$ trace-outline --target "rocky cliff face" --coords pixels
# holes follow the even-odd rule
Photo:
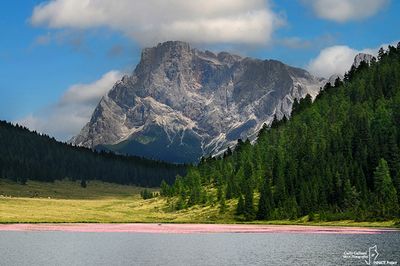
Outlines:
[[[171,41],[160,44],[156,47],[144,49],[140,61],[132,75],[123,77],[99,103],[89,122],[76,137],[72,139],[72,143],[88,147],[107,149],[122,153],[126,153],[174,162],[194,162],[204,155],[215,154],[235,144],[238,139],[253,138],[264,123],[270,123],[275,115],[279,118],[290,115],[293,101],[309,94],[315,97],[325,81],[310,75],[307,71],[289,66],[274,60],[262,60],[242,57],[223,52],[217,54],[207,51],[202,51],[192,48],[188,43]]]
[[[366,62],[367,64],[371,64],[370,63],[374,57],[374,56],[370,54],[360,53],[355,56],[354,61],[352,66],[355,66],[353,67],[358,68],[360,66],[361,62]]]

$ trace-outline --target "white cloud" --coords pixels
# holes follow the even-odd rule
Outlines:
[[[344,45],[340,45],[328,47],[323,49],[316,58],[312,59],[309,63],[306,68],[312,73],[317,76],[322,77],[328,78],[334,74],[339,74],[344,75],[351,67],[354,61],[355,56],[360,53],[364,53],[369,54],[376,56],[380,47],[384,47],[386,49],[389,44],[383,44],[375,48],[367,48],[360,50],[354,49]],[[394,45],[398,42],[396,40],[389,45]]]
[[[61,105],[67,105],[77,103],[83,103],[91,105],[97,104],[101,97],[105,95],[111,88],[117,80],[121,79],[122,75],[119,71],[111,71],[103,75],[103,76],[98,80],[89,84],[77,84],[70,87],[65,93],[61,99],[60,102]]]
[[[119,79],[121,79],[122,75],[119,71],[111,71],[103,75],[99,80],[98,80],[88,84],[77,84],[70,87],[59,100],[58,102],[37,113],[31,114],[16,122],[33,130],[53,136],[60,140],[67,140],[78,133],[79,131],[89,120],[95,107],[100,100],[102,96],[106,94]]]
[[[355,56],[360,52],[347,46],[332,46],[322,50],[318,56],[315,59],[311,60],[307,68],[313,74],[318,76],[328,78],[334,74],[343,74],[350,69],[353,62]]]
[[[390,2],[390,0],[303,0],[304,3],[311,6],[314,12],[317,16],[321,18],[338,22],[344,22],[354,20],[360,20],[374,15]]]
[[[104,0],[53,0],[41,4],[35,7],[31,19],[31,24],[38,26],[44,25],[53,28],[88,29],[100,27],[105,27],[122,32],[143,45],[152,45],[157,42],[169,40],[179,40],[197,43],[227,43],[250,44],[264,44],[269,42],[275,29],[283,23],[282,19],[271,10],[266,0],[150,0],[143,1],[123,0],[116,1]]]

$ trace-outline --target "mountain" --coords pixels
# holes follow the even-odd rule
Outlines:
[[[101,100],[88,123],[77,136],[70,140],[73,144],[90,148],[105,149],[173,162],[195,162],[203,155],[216,154],[235,144],[239,138],[245,139],[249,138],[254,139],[258,131],[264,123],[270,124],[275,115],[279,118],[289,116],[294,99],[300,99],[309,94],[315,98],[325,81],[315,77],[302,69],[291,67],[275,60],[262,60],[239,56],[224,52],[216,54],[209,51],[200,51],[183,42],[169,41],[152,48],[147,48],[142,51],[141,60],[132,74],[124,77]]]
[[[355,56],[354,61],[352,66],[356,68],[358,68],[360,66],[361,62],[366,62],[367,64],[371,64],[370,63],[374,57],[374,56],[370,54],[360,53]]]
[[[334,85],[337,79],[339,78],[339,80],[343,80],[344,78],[344,76],[339,74],[335,74],[331,75],[327,81],[327,83],[331,83],[329,84]]]
[[[308,97],[294,105],[290,120],[285,119],[272,124],[271,128],[262,129],[256,142],[240,142],[233,152],[226,152],[224,156],[204,159],[197,165],[190,168],[187,175],[176,180],[173,187],[163,184],[161,194],[170,196],[171,206],[180,209],[197,205],[194,209],[219,205],[221,218],[227,217],[224,212],[229,211],[233,215],[231,205],[236,204],[236,219],[252,219],[267,220],[296,219],[303,217],[300,221],[365,220],[373,221],[400,219],[400,42],[397,47],[389,46],[389,50],[380,52],[377,59],[367,64],[361,64],[347,73],[342,81],[337,81],[335,85],[326,84],[313,103]]]
[[[57,141],[53,138],[30,131],[23,127],[14,125],[0,120],[0,178],[5,178],[19,182],[23,184],[28,180],[33,180],[51,182],[67,178],[71,180],[99,180],[114,183],[155,187],[160,185],[162,180],[172,184],[177,174],[182,175],[186,173],[186,165],[176,165],[153,161],[137,157],[129,157],[103,152],[96,152],[83,147],[76,147],[63,143]]]

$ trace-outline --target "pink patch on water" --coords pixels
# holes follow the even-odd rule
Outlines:
[[[250,225],[228,224],[150,224],[137,223],[133,224],[0,224],[0,231],[52,231],[75,232],[115,232],[138,233],[153,233],[182,234],[205,233],[290,233],[313,234],[377,234],[387,232],[396,231],[389,229],[382,229],[355,227],[340,227],[318,226],[279,225]]]

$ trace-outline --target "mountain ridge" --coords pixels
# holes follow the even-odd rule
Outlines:
[[[73,181],[79,181],[84,182],[93,180],[128,185],[134,185],[148,187],[158,187],[163,180],[167,182],[172,183],[175,179],[176,175],[183,175],[186,171],[186,165],[178,165],[157,161],[153,161],[135,156],[128,156],[118,155],[107,152],[98,152],[82,147],[75,147],[66,143],[60,142],[46,135],[40,134],[35,131],[31,131],[27,128],[4,121],[0,120],[0,167],[0,179],[4,178],[24,184],[29,180],[34,180],[44,182],[52,182],[67,179]]]
[[[143,50],[140,61],[131,75],[125,76],[104,96],[95,110],[90,121],[71,142],[76,145],[94,148],[109,149],[117,152],[176,162],[193,162],[205,155],[218,153],[235,144],[238,139],[254,139],[258,131],[264,123],[270,124],[275,116],[280,119],[284,116],[289,117],[294,100],[303,98],[309,93],[314,99],[325,81],[310,74],[304,70],[288,66],[276,60],[264,60],[238,56],[225,52],[215,53],[192,48],[188,43],[177,41],[170,41]]]

